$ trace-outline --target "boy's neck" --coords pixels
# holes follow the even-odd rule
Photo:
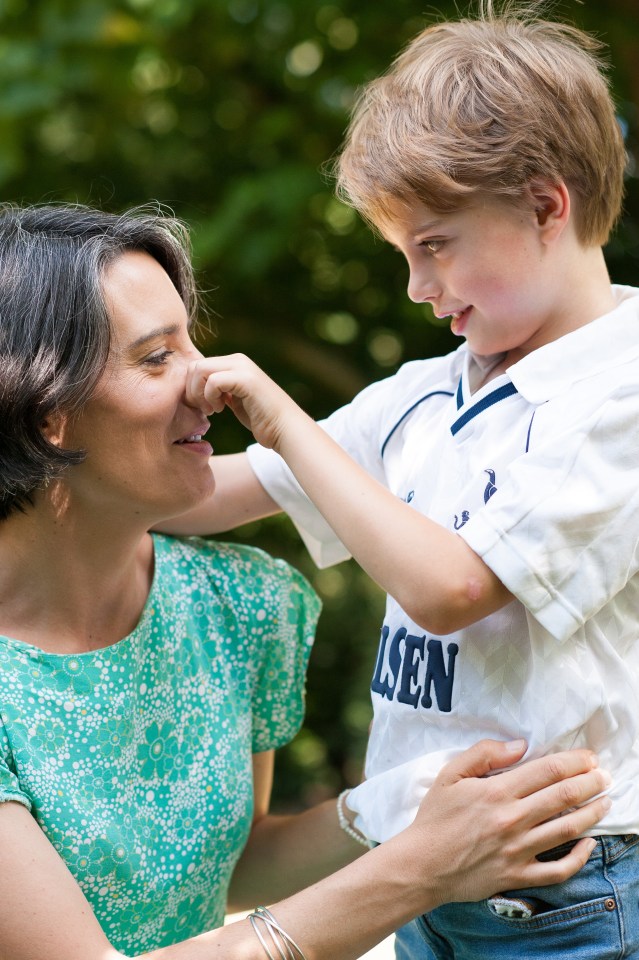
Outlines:
[[[516,348],[509,351],[489,369],[475,377],[471,387],[473,392],[502,374],[511,366],[541,347],[571,333],[615,309],[616,303],[602,249],[598,246],[585,249],[580,247],[579,254],[569,265],[561,285],[563,293],[557,300],[552,315],[548,317],[539,340],[526,348]]]

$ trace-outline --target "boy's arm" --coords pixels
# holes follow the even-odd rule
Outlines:
[[[381,587],[391,594],[416,623],[436,635],[448,634],[477,621],[505,605],[513,597],[501,582],[461,538],[407,506],[361,468],[318,426],[284,392],[246,357],[238,355],[196,361],[190,370],[187,389],[191,402],[200,404],[208,413],[219,412],[228,405],[262,445],[276,450],[288,464],[298,482],[357,561]]]
[[[215,479],[215,490],[209,498],[195,508],[168,521],[164,521],[156,528],[163,532],[179,535],[203,535],[224,532],[246,523],[280,512],[280,508],[260,483],[252,469],[245,453],[212,457],[210,463]]]

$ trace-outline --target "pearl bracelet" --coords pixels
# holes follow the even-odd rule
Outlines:
[[[337,799],[337,814],[340,827],[354,840],[364,846],[370,849],[371,845],[370,841],[356,828],[348,818],[344,810],[345,801],[351,790],[347,789],[341,793]]]

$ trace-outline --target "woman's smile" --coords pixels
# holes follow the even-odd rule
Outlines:
[[[211,494],[214,484],[209,462],[213,446],[204,438],[211,425],[202,409],[186,400],[186,376],[189,363],[201,356],[190,338],[186,308],[167,273],[157,261],[144,252],[126,252],[105,271],[103,286],[112,329],[112,350],[104,377],[78,419],[69,425],[69,443],[87,450],[87,459],[69,475],[68,482],[85,498],[90,489],[93,502],[112,503],[123,517],[132,510],[151,524],[192,507]]]

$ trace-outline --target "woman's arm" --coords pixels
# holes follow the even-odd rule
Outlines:
[[[267,376],[244,355],[203,359],[192,364],[186,383],[190,402],[200,405],[206,413],[220,412],[228,405],[262,445],[275,449],[287,463],[300,484],[355,559],[383,589],[393,596],[415,622],[436,635],[448,634],[479,620],[505,605],[513,598],[498,578],[461,538],[409,507],[364,471]]]
[[[329,800],[299,814],[276,816],[268,813],[273,771],[273,750],[253,756],[254,788],[254,821],[248,843],[234,872],[229,895],[229,912],[246,910],[259,903],[272,902],[288,896],[340,869],[364,853],[365,848],[350,837],[339,825],[335,799]]]
[[[585,863],[592,841],[582,839],[564,859],[543,863],[535,860],[536,853],[574,838],[594,825],[610,805],[603,797],[557,819],[548,819],[606,789],[607,779],[593,764],[592,754],[582,750],[533,761],[495,777],[484,778],[484,773],[519,760],[526,746],[483,741],[446,766],[427,795],[412,826],[394,838],[339,871],[289,899],[273,904],[272,910],[281,925],[303,947],[308,960],[353,960],[410,918],[446,902],[482,898],[498,890],[563,881]],[[123,956],[108,943],[79,887],[28,811],[17,802],[0,803],[0,960],[123,960]],[[266,960],[265,954],[247,919],[145,955],[148,960]],[[278,870],[286,867],[287,855],[299,857],[300,832],[274,831],[271,852],[279,857]],[[303,848],[313,857],[311,840]],[[262,856],[270,853],[262,838]]]
[[[122,960],[122,955],[111,947],[83,893],[57,853],[26,808],[18,802],[5,802],[0,804],[0,954],[2,960]]]
[[[567,817],[551,820],[572,796],[571,807],[593,772],[569,784],[561,779],[577,758],[574,754],[562,754],[531,762],[499,776],[481,780],[488,771],[512,761],[524,747],[484,740],[447,765],[437,778],[410,828],[368,853],[344,869],[272,908],[277,920],[303,948],[308,960],[353,960],[416,915],[445,903],[481,899],[498,891],[563,881],[584,863],[595,841],[585,839],[572,849],[573,862],[561,861],[543,863],[534,859],[539,852],[575,838],[575,829],[582,833],[585,807],[575,812],[582,823],[569,822]],[[606,778],[596,771],[594,781],[603,783]]]
[[[281,512],[278,505],[263,488],[252,469],[245,453],[212,457],[210,462],[215,481],[215,489],[212,495],[195,508],[169,521],[162,522],[157,529],[163,532],[178,535],[199,535],[221,533],[252,521]]]

